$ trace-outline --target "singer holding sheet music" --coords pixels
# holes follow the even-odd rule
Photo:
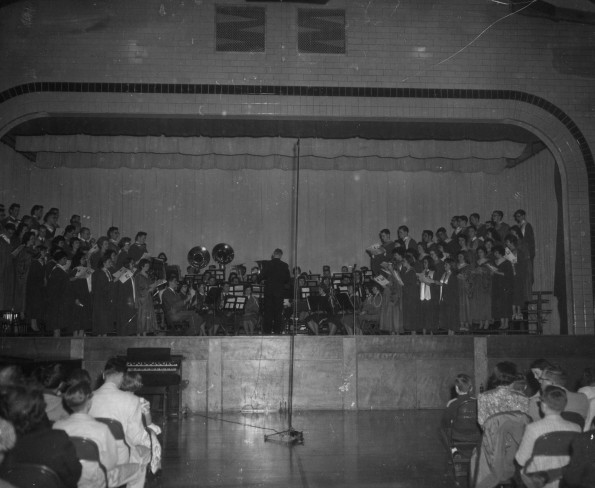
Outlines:
[[[371,259],[371,268],[375,276],[381,272],[381,263],[390,261],[392,258],[392,252],[395,247],[395,242],[391,240],[390,229],[384,229],[380,231],[379,236],[381,241],[379,244],[375,244],[369,247],[366,251]]]
[[[264,287],[264,313],[263,334],[281,334],[284,328],[283,313],[283,300],[285,296],[285,287],[290,281],[290,274],[288,264],[281,260],[283,254],[282,250],[277,248],[273,253],[271,260],[263,262],[263,268],[259,278],[265,282]]]

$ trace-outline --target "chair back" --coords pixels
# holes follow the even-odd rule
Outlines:
[[[103,473],[106,487],[108,486],[108,477],[106,468],[102,463],[100,457],[99,449],[95,441],[84,437],[72,436],[70,439],[75,448],[78,459],[87,461],[96,462]]]
[[[527,469],[531,466],[536,457],[555,457],[570,456],[571,450],[571,443],[581,433],[570,431],[558,431],[545,434],[536,439],[531,456],[523,468],[522,473],[529,478],[542,477],[551,482],[561,479],[562,475],[562,468],[557,468],[536,473],[535,472],[527,473]],[[547,474],[547,477],[541,475]]]
[[[64,488],[64,485],[58,474],[52,469],[44,465],[32,463],[15,463],[3,472],[3,479],[16,487],[23,488]]]
[[[481,436],[481,430],[477,422],[477,400],[474,398],[470,398],[462,402],[458,407],[455,416],[451,421],[450,430],[450,439],[451,443],[455,443],[458,441],[473,443],[477,443]]]
[[[576,424],[583,430],[585,425],[585,419],[582,415],[577,412],[571,411],[563,411],[561,414],[562,418],[565,420],[572,422]]]
[[[588,431],[593,429],[592,425],[595,418],[595,398],[591,398],[589,402],[589,408],[584,428],[584,431]]]
[[[104,424],[107,425],[116,441],[122,441],[128,449],[128,453],[130,457],[131,449],[129,445],[126,440],[124,430],[122,424],[118,420],[109,418],[97,417],[95,420]]]

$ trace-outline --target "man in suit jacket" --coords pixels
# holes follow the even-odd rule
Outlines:
[[[166,317],[170,323],[182,321],[189,321],[189,335],[197,335],[200,331],[200,335],[206,335],[205,324],[204,318],[192,310],[187,310],[185,301],[177,292],[179,281],[175,274],[171,274],[168,278],[168,287],[162,292],[161,300]]]
[[[265,282],[264,287],[264,317],[263,330],[264,334],[280,334],[284,328],[283,317],[283,301],[285,294],[285,287],[290,281],[290,274],[288,264],[281,260],[283,253],[281,249],[275,249],[271,260],[264,263],[261,278]]]
[[[130,447],[130,456],[128,456],[128,449],[119,449],[117,457],[117,464],[123,464],[130,463],[143,465],[138,474],[133,481],[128,482],[128,488],[143,488],[146,475],[146,466],[150,460],[150,438],[142,423],[142,411],[140,399],[132,393],[119,390],[126,370],[126,364],[124,360],[117,358],[111,358],[106,364],[103,374],[105,382],[101,387],[94,392],[91,407],[88,414],[96,418],[108,418],[118,420],[122,425],[126,441]]]
[[[522,236],[523,241],[526,243],[529,250],[531,261],[533,261],[535,256],[535,240],[534,231],[532,225],[526,221],[526,213],[524,210],[520,209],[514,213],[514,218],[521,230]]]

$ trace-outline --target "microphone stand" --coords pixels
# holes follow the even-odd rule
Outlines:
[[[286,430],[267,435],[264,435],[264,441],[274,440],[289,446],[296,444],[304,444],[304,439],[303,432],[295,430],[292,425],[293,399],[293,388],[295,337],[297,321],[297,274],[294,277],[294,307],[292,320],[293,326],[290,330],[289,382],[288,395],[288,426]],[[294,240],[293,245],[294,267],[297,268],[298,259],[298,241],[299,193],[300,171],[300,139],[298,138],[296,145],[296,180],[294,204],[295,205],[294,220]]]

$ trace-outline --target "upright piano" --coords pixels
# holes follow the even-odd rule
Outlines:
[[[171,355],[171,348],[154,348],[128,348],[126,358],[127,372],[136,372],[141,374],[143,381],[143,388],[136,393],[140,396],[145,397],[156,395],[163,397],[163,417],[174,416],[179,417],[182,409],[182,371],[183,357],[179,355]]]

